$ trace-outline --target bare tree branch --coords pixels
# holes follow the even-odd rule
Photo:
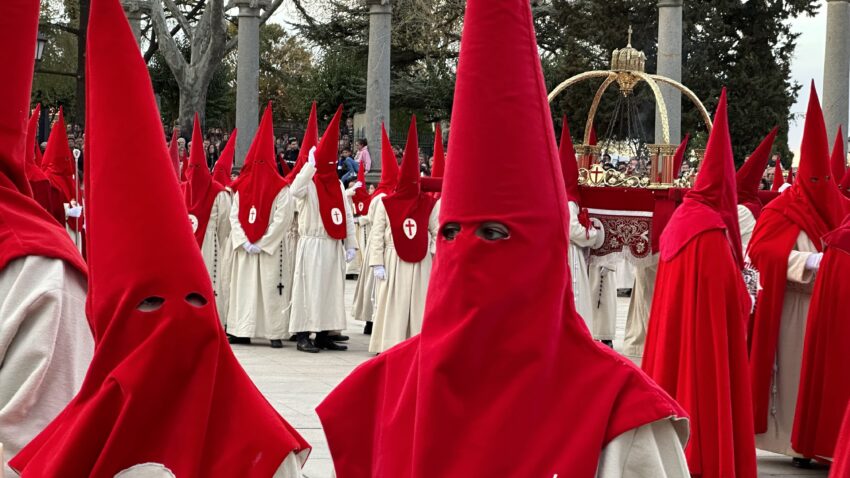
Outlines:
[[[268,20],[281,5],[283,2],[283,0],[274,0],[272,4],[267,8],[265,10],[263,14],[260,19],[260,25],[264,25]]]
[[[154,25],[154,30],[157,35],[159,46],[165,60],[176,79],[179,83],[185,82],[186,78],[187,63],[173,37],[169,34],[169,30],[166,24],[164,11],[161,4],[158,0],[151,2],[151,20]]]
[[[193,34],[191,27],[188,20],[184,16],[174,1],[175,0],[162,0],[166,7],[171,13],[173,17],[178,23],[184,32],[191,41]],[[152,3],[160,3],[155,1]]]

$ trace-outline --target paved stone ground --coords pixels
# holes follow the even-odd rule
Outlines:
[[[298,353],[293,342],[286,342],[283,349],[273,350],[265,344],[246,346],[234,346],[234,353],[262,392],[288,422],[298,430],[314,448],[303,471],[308,478],[327,478],[331,474],[332,464],[326,441],[315,408],[330,391],[359,364],[370,358],[372,354],[368,353],[368,337],[362,334],[363,322],[349,321],[349,328],[345,333],[351,337],[348,352],[332,352],[324,351],[318,354]],[[822,468],[811,470],[799,470],[791,466],[789,458],[759,451],[759,477],[779,478],[796,476],[827,477],[827,472]],[[621,349],[628,299],[619,299],[616,349]],[[355,282],[349,280],[346,285],[346,302],[350,308]],[[351,410],[353,416],[358,410]]]

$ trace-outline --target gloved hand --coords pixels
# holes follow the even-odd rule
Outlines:
[[[378,265],[376,266],[372,266],[373,275],[377,280],[381,280],[382,281],[386,279],[386,271],[384,267],[385,266]]]
[[[346,258],[345,256],[346,263],[349,263],[353,261],[356,255],[356,249],[347,249],[346,252]]]
[[[66,216],[72,218],[77,218],[81,217],[82,211],[82,207],[80,206],[77,206],[73,207],[69,207],[66,211]]]
[[[355,189],[359,188],[363,186],[363,183],[359,181],[356,181],[353,186],[353,189]]]
[[[247,242],[242,246],[245,251],[250,254],[258,254],[261,252],[261,248],[251,243]]]
[[[307,160],[310,165],[314,167],[316,166],[316,161],[315,156],[316,146],[313,146],[308,153],[308,160]]]
[[[823,253],[812,253],[806,260],[805,269],[811,271],[818,271],[821,261],[823,257]]]

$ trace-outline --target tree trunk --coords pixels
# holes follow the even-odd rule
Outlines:
[[[194,85],[190,88],[181,86],[180,90],[179,105],[179,124],[181,128],[181,136],[185,138],[189,141],[192,135],[194,115],[197,111],[202,127],[205,123],[205,108],[208,90],[207,86]]]

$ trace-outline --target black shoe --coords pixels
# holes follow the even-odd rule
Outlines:
[[[812,460],[807,458],[792,458],[792,466],[802,469],[810,469],[812,466]]]
[[[319,353],[319,348],[309,338],[309,334],[305,334],[303,337],[301,336],[298,337],[297,350],[300,351],[310,353]]]
[[[293,342],[297,342],[297,335],[293,335],[289,337],[288,341]]]
[[[346,342],[350,340],[349,336],[339,334],[341,335],[328,335],[329,339],[335,342]]]
[[[232,335],[228,335],[228,341],[230,344],[239,345],[250,345],[252,340],[248,337],[237,337]]]
[[[368,321],[370,322],[366,322],[363,333],[366,335],[372,335],[373,323],[374,322]]]
[[[613,341],[611,340],[601,340],[600,342],[608,347],[613,349]]]
[[[346,280],[355,280],[358,278],[358,274],[346,274]]]
[[[279,348],[283,348],[283,345],[282,340],[278,339],[274,339],[270,340],[270,347],[273,348],[277,349]]]
[[[344,345],[340,345],[335,342],[332,338],[328,336],[327,332],[321,332],[316,334],[315,345],[320,349],[335,351],[344,351],[348,349],[348,347]]]

